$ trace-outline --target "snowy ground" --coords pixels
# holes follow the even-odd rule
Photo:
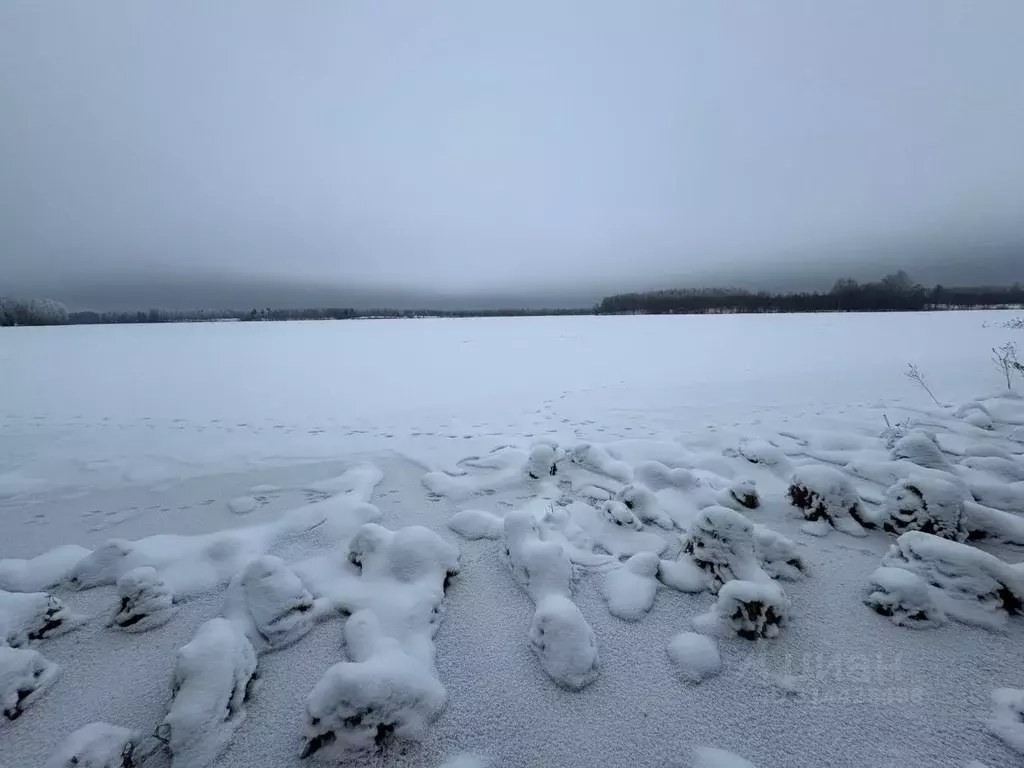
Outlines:
[[[0,622],[17,648],[0,654],[0,698],[9,679],[17,719],[0,718],[0,763],[11,768],[64,764],[77,745],[56,756],[65,737],[93,721],[113,724],[90,747],[113,755],[130,739],[147,768],[172,764],[151,733],[170,722],[176,767],[337,764],[340,750],[369,739],[371,749],[353,764],[435,766],[466,752],[493,766],[670,766],[713,765],[723,748],[759,766],[1010,766],[1024,763],[1024,693],[1024,617],[1005,609],[1024,588],[1024,548],[1010,544],[1024,518],[1024,401],[1003,396],[988,350],[1020,333],[996,327],[1012,313],[493,319],[3,329],[0,336],[0,588],[14,595],[43,591],[62,602],[0,598]],[[811,522],[788,499],[793,472],[828,501],[829,515]],[[924,546],[912,537],[945,527],[952,539],[988,531],[988,540]],[[940,408],[901,374],[916,362],[944,406]],[[887,447],[884,416],[911,429],[910,439]],[[753,481],[760,507],[742,507],[746,480]],[[249,647],[259,662],[245,701]],[[463,509],[489,514],[461,516],[458,536],[448,524]],[[738,599],[751,614],[732,621]],[[45,560],[19,563],[65,544]]]

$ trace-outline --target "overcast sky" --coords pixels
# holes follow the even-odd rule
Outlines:
[[[1020,0],[605,1],[345,0],[290,2],[179,0],[173,2],[6,0],[0,1],[0,294],[30,291],[81,304],[149,305],[147,290],[161,285],[169,305],[209,304],[191,292],[200,285],[402,294],[575,296],[621,289],[704,283],[780,282],[850,273],[866,277],[901,266],[943,279],[1024,279],[1024,2]]]

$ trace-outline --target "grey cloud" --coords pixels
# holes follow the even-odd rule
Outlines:
[[[952,275],[975,259],[993,266],[995,281],[1022,277],[1011,255],[1024,250],[1024,148],[1024,50],[1018,42],[1024,7],[1018,0],[908,0],[884,5],[857,2],[713,3],[575,1],[562,3],[362,2],[293,5],[267,2],[59,3],[48,0],[9,0],[0,7],[0,289],[10,286],[136,306],[144,289],[166,297],[169,306],[235,298],[312,295],[589,297],[616,287],[657,287],[661,282],[766,282],[904,267]]]

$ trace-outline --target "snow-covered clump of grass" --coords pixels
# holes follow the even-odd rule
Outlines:
[[[46,639],[76,629],[86,621],[86,617],[74,613],[58,599],[49,593],[15,593],[0,590],[0,646],[7,645],[16,648],[26,646],[32,641]]]
[[[593,631],[570,598],[570,586],[574,567],[566,551],[557,542],[541,540],[539,521],[529,509],[512,511],[505,518],[501,549],[501,558],[517,582],[537,605],[528,636],[531,647],[537,655],[541,666],[553,681],[576,691],[590,683],[598,676],[598,655]]]
[[[654,492],[666,489],[691,490],[699,485],[699,480],[689,469],[681,468],[670,468],[661,462],[653,461],[648,461],[638,465],[634,473],[637,482],[642,484]]]
[[[0,710],[7,720],[15,720],[51,686],[60,673],[60,667],[48,660],[36,650],[5,647],[0,647]]]
[[[552,592],[538,602],[528,635],[531,647],[537,656],[543,669],[554,682],[571,690],[579,690],[597,680],[599,660],[596,642],[593,631],[575,604],[569,598]]]
[[[318,753],[330,759],[343,760],[382,749],[394,739],[418,739],[429,723],[440,713],[446,702],[446,692],[431,666],[410,655],[398,640],[385,634],[375,613],[368,609],[353,614],[345,624],[344,634],[350,661],[338,663],[327,670],[306,698],[305,742],[302,758]]]
[[[557,462],[560,456],[556,445],[541,442],[532,445],[526,465],[526,473],[529,478],[537,480],[557,474]]]
[[[760,524],[752,524],[752,531],[755,556],[766,573],[773,578],[795,581],[804,578],[808,572],[808,566],[797,550],[797,545],[792,540],[768,527]]]
[[[0,560],[0,590],[15,592],[41,592],[59,584],[67,579],[78,562],[91,553],[89,549],[76,545],[62,545],[29,559],[6,558]]]
[[[650,610],[656,596],[659,561],[657,554],[649,552],[643,552],[632,556],[619,567],[611,570],[605,576],[604,589],[610,613],[627,621],[637,621]]]
[[[926,476],[922,474],[902,479],[887,489],[882,509],[885,516],[883,526],[885,530],[898,535],[910,531],[921,531],[955,541],[964,541],[967,535],[962,526],[965,497],[964,490],[959,484],[933,476]]]
[[[693,632],[683,632],[676,635],[670,642],[667,648],[668,655],[679,675],[685,680],[692,683],[699,683],[720,673],[721,667],[721,659],[717,644],[713,639]]]
[[[992,716],[987,723],[989,732],[996,736],[1009,747],[1024,756],[1024,689],[1002,688],[994,691],[992,695],[993,703],[993,709]]]
[[[632,479],[632,471],[627,463],[612,458],[604,448],[591,443],[582,443],[572,448],[568,454],[569,461],[585,469],[614,479],[620,482],[627,483]]]
[[[226,616],[236,622],[257,650],[274,650],[285,647],[299,640],[311,631],[318,617],[323,615],[327,600],[316,602],[299,577],[279,557],[266,555],[252,561],[229,583]]]
[[[473,509],[466,509],[456,514],[448,521],[448,527],[462,537],[470,540],[483,539],[500,539],[503,528],[503,522],[501,518],[489,512]]]
[[[223,618],[214,618],[201,625],[192,640],[178,651],[172,681],[173,700],[162,725],[169,728],[168,745],[172,755],[174,768],[203,768],[212,764],[229,743],[237,727],[245,718],[244,703],[247,699],[257,666],[256,654],[251,644],[232,622]]]
[[[952,618],[967,622],[998,626],[1005,622],[1007,616],[1020,614],[1024,609],[1024,572],[988,553],[967,545],[920,532],[913,531],[901,535],[883,558],[882,565],[909,570],[939,590],[945,599],[940,600],[940,607]]]
[[[697,628],[711,633],[730,631],[745,639],[752,640],[777,637],[781,628],[788,623],[790,603],[781,587],[775,582],[733,580],[724,584],[718,594],[718,600],[710,612],[696,618],[693,622]]]
[[[144,566],[130,571],[119,578],[116,584],[118,603],[107,624],[129,632],[141,632],[162,626],[172,619],[177,610],[172,591],[153,567]]]
[[[304,756],[324,751],[328,757],[343,759],[387,746],[393,739],[415,739],[443,707],[447,696],[435,670],[433,638],[443,615],[443,597],[449,582],[459,571],[459,550],[428,529],[416,525],[394,531],[373,523],[364,524],[349,543],[348,561],[360,574],[334,597],[335,607],[352,613],[344,628],[349,660],[330,667],[307,697]]]
[[[926,581],[917,574],[901,568],[882,567],[875,570],[870,577],[871,586],[865,603],[879,614],[890,618],[894,624],[912,628],[928,628],[938,626],[944,623],[946,619],[945,614],[937,604]]]
[[[897,460],[905,460],[922,467],[937,470],[949,470],[950,464],[939,447],[936,436],[932,433],[924,430],[917,429],[909,432],[894,443],[892,447],[892,457]]]
[[[645,486],[635,482],[624,487],[616,495],[616,500],[625,505],[642,523],[653,523],[665,529],[670,530],[674,527],[672,520],[661,508],[659,501],[653,492]]]
[[[753,524],[740,513],[724,507],[712,506],[704,509],[694,522],[684,540],[680,560],[687,559],[705,574],[706,587],[716,594],[724,584],[732,580],[769,581],[770,577],[762,570],[755,554]]]
[[[126,760],[125,755],[131,755],[140,738],[140,732],[102,722],[93,722],[76,730],[68,736],[51,756],[46,764],[46,768],[130,768],[135,764],[130,757]]]
[[[643,523],[635,512],[624,503],[616,500],[610,500],[603,503],[601,507],[601,513],[608,522],[619,527],[627,528],[638,531],[644,528]]]
[[[737,505],[741,508],[751,510],[760,508],[761,500],[754,481],[746,479],[732,484],[725,492],[723,500],[725,506],[732,506]]]
[[[861,509],[860,499],[848,477],[835,468],[818,465],[801,466],[792,474],[787,494],[792,504],[802,511],[804,517],[810,525],[804,527],[807,532],[820,535],[826,531],[820,527],[827,524],[850,535],[861,537],[865,535],[863,527],[870,527],[871,523]]]

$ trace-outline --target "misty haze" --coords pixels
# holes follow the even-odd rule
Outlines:
[[[0,768],[371,768],[763,768],[1006,767],[1024,762],[1024,285],[1024,6],[1013,0],[695,2],[429,3],[393,0],[316,3],[8,0],[0,5],[0,545]]]

